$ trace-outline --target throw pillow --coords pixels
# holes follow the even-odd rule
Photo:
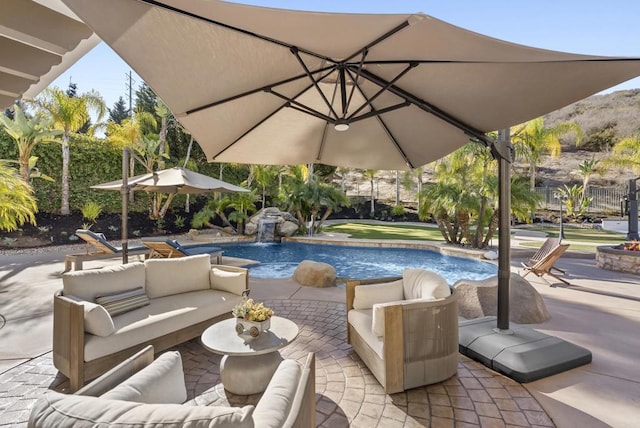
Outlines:
[[[186,401],[187,395],[181,357],[179,351],[170,351],[162,354],[150,364],[101,396],[106,399],[129,401],[152,404],[160,404],[167,403],[181,404]]]
[[[211,269],[210,276],[210,280],[211,288],[229,292],[240,296],[247,288],[247,274],[244,272],[234,272],[226,271],[215,267]]]
[[[109,336],[115,332],[115,327],[112,318],[106,309],[102,306],[98,304],[81,299],[79,297],[71,295],[65,295],[65,297],[75,301],[83,305],[84,313],[84,324],[85,332],[101,337]]]
[[[402,279],[390,282],[377,284],[361,285],[356,287],[353,305],[353,309],[368,309],[372,308],[374,304],[390,302],[404,299]]]
[[[29,419],[29,426],[46,428],[71,427],[108,427],[129,428],[152,427],[156,428],[195,427],[228,427],[241,428],[254,426],[252,418],[254,406],[235,407],[217,406],[186,406],[179,404],[148,404],[106,399],[98,397],[75,395],[67,395],[50,390],[33,405]]]
[[[298,387],[298,385],[302,371],[300,366],[295,359],[285,359],[279,365],[264,393],[262,398],[256,406],[253,416],[256,426],[263,428],[276,428],[284,426],[285,421],[290,412]]]
[[[432,297],[437,299],[446,297],[450,295],[451,291],[447,281],[442,276],[435,272],[422,269],[408,268],[403,271],[403,277],[404,297],[408,300],[413,299],[428,298]]]
[[[143,287],[139,287],[131,290],[127,290],[122,292],[107,294],[96,297],[96,303],[104,307],[112,317],[135,309],[144,306],[149,305],[149,299]]]
[[[211,289],[210,284],[209,273],[211,265],[209,256],[208,254],[176,258],[162,259],[149,259],[145,261],[146,273],[146,290],[149,297],[154,298],[178,294],[193,291],[197,291]]]
[[[111,293],[120,292],[138,287],[144,287],[145,283],[145,267],[143,263],[136,262],[123,265],[119,265],[107,266],[100,269],[92,269],[66,272],[62,275],[63,281],[63,295],[73,295],[87,301],[94,302],[97,296],[107,293]]]

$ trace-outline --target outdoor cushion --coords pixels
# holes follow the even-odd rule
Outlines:
[[[406,300],[403,300],[391,302],[374,304],[372,309],[372,331],[376,336],[380,337],[384,337],[384,331],[385,317],[384,308],[388,306],[402,305],[409,304],[421,301],[432,301],[439,300],[432,297],[427,297],[429,298]]]
[[[113,321],[108,311],[102,306],[98,304],[84,300],[72,295],[66,295],[65,297],[75,301],[83,305],[84,313],[84,322],[85,332],[98,336],[108,336],[114,333],[115,329]]]
[[[397,280],[391,282],[367,285],[361,285],[355,288],[355,292],[353,304],[353,309],[371,309],[374,304],[400,300],[404,299],[403,284],[402,280]]]
[[[110,293],[102,295],[96,297],[96,303],[104,307],[112,317],[114,316],[131,311],[135,309],[149,304],[149,299],[147,296],[143,287],[137,287],[137,288],[116,293]]]
[[[264,428],[275,428],[282,427],[289,413],[296,394],[301,373],[301,366],[294,360],[290,359],[286,359],[281,362],[257,405],[253,414],[255,425]]]
[[[437,299],[446,297],[452,294],[448,282],[438,273],[422,269],[406,268],[403,272],[403,276],[404,298],[407,300],[433,297]]]
[[[170,351],[162,354],[150,364],[121,383],[100,396],[107,399],[130,401],[152,404],[172,403],[181,404],[186,400],[187,396],[181,356],[178,351]]]
[[[212,289],[216,289],[226,291],[240,296],[246,289],[246,273],[242,272],[231,272],[213,267],[210,273],[210,284]]]
[[[97,296],[107,293],[115,293],[145,286],[145,266],[141,263],[137,262],[124,265],[117,265],[104,267],[100,269],[85,270],[68,272],[63,275],[63,295],[73,295],[79,298],[87,301],[94,302]]]
[[[210,269],[210,258],[207,254],[187,257],[167,259],[149,259],[145,261],[146,275],[146,291],[150,299],[193,291],[210,289],[209,275]]]
[[[173,428],[185,426],[191,427],[232,428],[253,428],[252,414],[255,406],[234,407],[216,406],[185,406],[178,404],[149,404],[107,399],[99,397],[63,394],[53,391],[49,391],[33,405],[29,420],[29,427],[38,428],[52,428],[67,427],[82,428],[97,427],[140,428],[150,427],[157,428],[169,427]]]
[[[113,353],[198,323],[219,315],[230,313],[231,308],[244,300],[241,296],[210,288],[206,290],[191,292],[151,299],[150,304],[132,311],[113,317],[115,333],[107,337],[98,337],[90,335],[85,335],[85,361],[91,361],[102,356],[109,355]]]
[[[348,322],[358,333],[362,338],[373,350],[377,354],[379,358],[383,359],[383,340],[372,332],[372,309],[359,310],[353,309],[348,311],[347,316]]]

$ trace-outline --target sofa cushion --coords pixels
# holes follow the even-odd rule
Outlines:
[[[372,331],[372,309],[358,310],[353,309],[348,312],[347,316],[348,322],[357,332],[366,343],[370,346],[380,359],[384,358],[383,349],[383,342],[382,338],[376,336]]]
[[[98,304],[81,299],[79,297],[71,295],[64,296],[83,305],[84,313],[84,322],[85,332],[98,336],[108,336],[114,333],[115,329],[113,321],[108,311],[102,306]]]
[[[209,282],[210,258],[208,255],[198,255],[178,258],[162,259],[149,259],[144,262],[146,270],[146,292],[150,299],[193,291],[204,290],[210,288]]]
[[[85,335],[85,361],[91,361],[102,356],[110,354],[198,323],[222,315],[231,316],[231,311],[236,304],[242,302],[243,298],[234,294],[208,288],[207,290],[191,292],[151,299],[150,304],[132,311],[113,317],[115,331],[113,335],[106,337],[98,337],[90,335]]]
[[[211,288],[229,292],[240,296],[247,288],[246,277],[247,279],[247,273],[243,272],[232,272],[213,267],[210,272],[210,284]]]
[[[353,304],[353,308],[358,310],[365,309],[371,309],[374,304],[400,300],[404,299],[403,286],[403,280],[397,280],[390,282],[367,285],[360,285],[355,288],[355,292]]]
[[[256,406],[253,416],[256,426],[267,428],[273,428],[282,427],[289,413],[297,391],[301,373],[301,366],[294,360],[290,359],[286,359],[281,362],[273,376],[260,400]]]
[[[240,408],[217,406],[185,406],[177,404],[148,404],[106,399],[97,397],[61,394],[53,391],[49,391],[35,403],[30,413],[29,426],[36,428],[47,428],[72,427],[76,428],[95,427],[142,428],[149,427],[158,428],[167,427],[176,428],[186,426],[194,428],[205,427],[222,427],[226,428],[249,427],[254,427],[252,417],[254,406],[245,406]]]
[[[96,297],[101,294],[119,292],[145,286],[145,266],[141,263],[129,263],[131,264],[109,266],[98,269],[75,271],[68,272],[63,275],[63,295],[72,295],[87,301],[94,302]]]
[[[164,353],[147,366],[107,392],[101,395],[102,398],[153,404],[183,404],[187,398],[186,388],[181,357],[179,351],[170,351]]]
[[[407,300],[411,299],[430,298],[432,297],[437,299],[449,296],[451,292],[448,282],[442,276],[435,272],[422,269],[406,268],[403,272],[403,278],[404,298]]]
[[[140,307],[148,305],[150,303],[143,287],[138,287],[133,289],[115,293],[109,293],[102,295],[96,296],[96,303],[104,307],[111,316],[114,316],[131,311]]]

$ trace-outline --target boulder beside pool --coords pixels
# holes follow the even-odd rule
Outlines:
[[[319,288],[332,287],[336,285],[336,271],[334,267],[325,263],[307,260],[303,260],[296,268],[293,275],[293,279],[297,282],[302,285]]]
[[[458,302],[459,315],[464,318],[471,319],[497,315],[497,294],[498,276],[493,276],[483,280],[461,280],[452,285],[459,297]],[[510,290],[509,295],[510,305],[510,320],[516,323],[525,324],[540,323],[549,320],[550,316],[542,298],[535,288],[525,279],[512,272],[510,279]]]

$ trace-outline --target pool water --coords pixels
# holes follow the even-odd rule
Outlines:
[[[440,273],[451,284],[461,279],[483,279],[497,274],[497,267],[493,264],[476,260],[445,255],[429,250],[401,248],[361,247],[284,242],[286,243],[275,243],[223,244],[224,255],[234,257],[249,259],[261,262],[256,265],[249,265],[250,275],[256,278],[285,278],[293,276],[294,270],[301,261],[308,260],[327,263],[335,268],[338,277],[362,279],[401,275],[404,268],[408,267],[428,269]]]

